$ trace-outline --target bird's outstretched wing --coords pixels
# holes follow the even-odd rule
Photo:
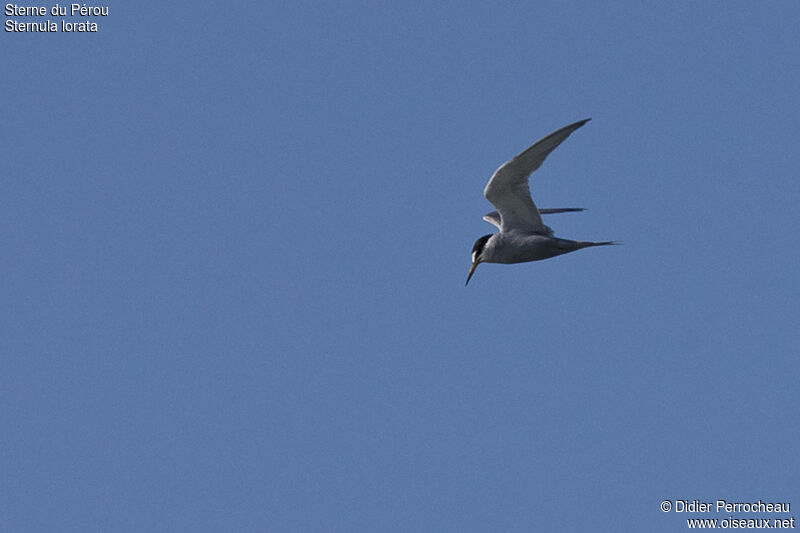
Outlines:
[[[553,214],[571,212],[578,212],[585,211],[585,208],[539,208],[538,210],[540,215]],[[493,211],[481,217],[486,221],[500,229],[502,224],[500,215],[497,211]]]
[[[531,197],[528,177],[539,168],[548,155],[574,131],[587,123],[591,119],[586,119],[564,127],[540,140],[497,169],[489,181],[484,191],[485,197],[495,206],[500,216],[500,228],[502,232],[522,231],[552,235],[552,230],[543,224],[540,214]],[[486,220],[493,224],[492,220]]]

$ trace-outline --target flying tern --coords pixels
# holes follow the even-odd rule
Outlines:
[[[575,241],[554,237],[552,229],[543,223],[541,215],[584,210],[580,208],[563,208],[537,209],[530,194],[529,176],[540,167],[548,155],[573,132],[587,123],[591,119],[585,119],[564,127],[545,137],[499,167],[492,176],[485,188],[484,195],[497,209],[482,218],[497,227],[500,232],[481,236],[475,243],[472,250],[472,263],[465,285],[469,282],[480,262],[509,264],[542,260],[589,247],[619,244],[613,241],[599,242]]]

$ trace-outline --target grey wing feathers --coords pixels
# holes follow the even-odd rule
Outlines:
[[[587,210],[584,208],[543,208],[539,210],[540,214],[544,215],[545,214],[555,214],[569,212],[581,212]]]
[[[540,214],[531,197],[528,179],[531,173],[538,169],[550,153],[557,147],[574,131],[587,123],[591,119],[585,119],[560,129],[537,142],[503,165],[493,174],[484,191],[486,198],[494,205],[501,216],[501,231],[520,230],[551,234],[551,230],[543,224]]]
[[[571,212],[578,212],[585,211],[585,208],[541,208],[539,211],[540,215],[553,214]],[[497,211],[493,211],[481,217],[486,221],[500,229],[502,224],[500,215]]]
[[[499,229],[501,228],[501,219],[499,214],[497,211],[493,211],[488,213],[482,217],[485,221],[495,226]]]

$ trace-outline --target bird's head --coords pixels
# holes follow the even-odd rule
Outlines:
[[[466,286],[469,282],[473,274],[479,263],[483,262],[483,258],[482,255],[487,242],[492,236],[490,233],[489,235],[485,235],[476,240],[472,250],[472,264],[465,285]]]

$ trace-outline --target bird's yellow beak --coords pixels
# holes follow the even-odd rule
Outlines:
[[[467,286],[471,278],[479,263],[476,261],[477,262],[473,262],[469,271],[467,280],[466,281],[465,286]]]

